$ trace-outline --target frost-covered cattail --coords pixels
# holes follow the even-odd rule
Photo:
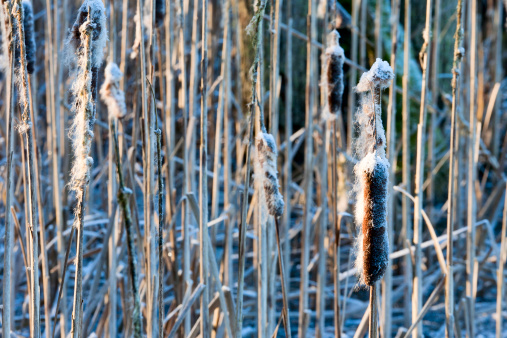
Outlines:
[[[269,214],[275,217],[283,215],[284,205],[283,197],[279,190],[279,182],[277,176],[278,173],[276,168],[277,152],[276,143],[272,135],[262,131],[256,139],[256,149],[257,153],[254,170],[255,170],[255,181],[261,189],[263,188],[267,207]]]
[[[24,41],[25,39],[26,52],[27,70],[29,74],[33,73],[35,69],[36,44],[35,42],[34,25],[33,10],[31,0],[23,0],[22,2],[24,15],[23,19],[23,23],[25,36]]]
[[[83,227],[84,207],[84,198],[90,177],[90,170],[94,160],[90,155],[91,151],[96,110],[95,109],[98,68],[102,65],[103,52],[107,38],[105,10],[102,0],[85,0],[80,9],[76,20],[72,28],[70,40],[75,49],[77,64],[76,77],[72,86],[72,92],[74,96],[73,111],[75,115],[70,133],[74,155],[74,161],[71,171],[70,188],[76,192],[77,205],[74,212],[75,214],[74,225],[77,230],[77,243],[75,283],[71,333],[72,337],[79,337],[83,323],[82,298],[83,251],[84,243]]]
[[[72,140],[75,158],[71,174],[71,187],[75,190],[79,190],[88,183],[89,173],[93,160],[90,156],[91,144],[93,137],[93,127],[95,120],[95,109],[97,70],[102,63],[104,52],[103,52],[107,38],[105,10],[102,0],[85,0],[79,10],[78,16],[72,28],[72,41],[76,49],[77,62],[78,68],[76,78],[72,86],[72,90],[75,97],[73,108],[75,115],[70,135]]]
[[[356,244],[357,250],[356,266],[360,275],[360,282],[369,286],[381,279],[388,265],[389,257],[389,247],[387,235],[387,188],[389,177],[389,163],[385,155],[385,134],[381,119],[380,95],[381,90],[389,86],[394,76],[391,68],[387,62],[378,59],[369,71],[363,74],[356,90],[362,93],[362,104],[357,113],[357,119],[360,131],[356,144],[357,155],[361,159],[354,169],[356,176],[356,187],[357,199],[355,215],[356,224],[360,229]]]
[[[125,97],[124,92],[120,89],[119,84],[120,81],[123,76],[123,74],[119,68],[116,63],[108,63],[105,69],[104,76],[104,81],[101,87],[100,92],[101,98],[107,105],[110,118],[123,118],[126,114],[126,110]]]
[[[339,44],[339,34],[336,30],[332,32],[332,45],[326,49],[327,61],[327,68],[326,72],[328,92],[328,100],[329,112],[332,114],[337,114],[341,110],[343,90],[344,90],[343,77],[344,49]]]
[[[104,55],[104,50],[107,40],[107,36],[105,8],[101,0],[85,0],[79,9],[77,17],[71,29],[70,41],[74,47],[79,62],[88,60],[83,60],[84,55],[83,34],[82,29],[87,28],[83,26],[90,18],[91,22],[89,24],[91,31],[91,47],[90,60],[92,64],[92,68],[99,68],[102,63]]]

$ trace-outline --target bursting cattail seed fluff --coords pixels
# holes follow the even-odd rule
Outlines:
[[[126,114],[126,110],[125,97],[124,92],[120,90],[119,83],[123,75],[116,63],[108,63],[105,69],[104,76],[104,81],[101,87],[100,92],[101,98],[107,106],[110,119],[111,118],[115,118],[122,119]]]
[[[78,16],[71,31],[71,40],[74,44],[77,58],[76,78],[72,86],[74,97],[73,111],[75,114],[70,133],[75,158],[71,172],[70,186],[73,190],[78,191],[88,184],[89,178],[89,172],[94,160],[90,157],[93,135],[93,127],[95,120],[95,98],[97,75],[97,70],[102,63],[105,44],[107,40],[105,9],[101,0],[85,0],[79,10]],[[85,47],[87,29],[91,29],[90,36],[91,40],[89,54]],[[91,22],[87,21],[90,15]],[[87,14],[89,9],[91,13]]]
[[[389,164],[385,152],[385,132],[382,124],[381,115],[380,96],[381,90],[389,86],[394,76],[391,68],[387,62],[378,59],[369,71],[364,73],[361,78],[356,90],[361,93],[361,105],[356,114],[359,131],[359,135],[355,142],[357,155],[360,160],[354,167],[356,179],[355,189],[357,201],[356,203],[355,218],[358,234],[356,242],[356,248],[357,252],[356,265],[361,283],[370,286],[382,278],[388,266],[389,258],[389,244],[387,234],[387,207],[389,172]]]
[[[256,153],[257,155],[255,161],[255,182],[259,184],[259,188],[263,188],[269,215],[276,217],[283,215],[284,207],[283,197],[279,190],[279,182],[277,176],[278,173],[276,168],[277,152],[276,143],[272,135],[262,131],[256,139]]]

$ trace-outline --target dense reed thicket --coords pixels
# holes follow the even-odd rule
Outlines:
[[[506,9],[503,1],[318,0],[0,0],[0,261],[2,337],[365,337],[507,337],[505,288],[507,252],[507,148]]]

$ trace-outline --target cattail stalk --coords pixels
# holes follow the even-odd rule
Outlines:
[[[287,25],[286,48],[286,56],[285,60],[286,66],[286,91],[285,104],[286,108],[285,113],[285,128],[286,142],[284,173],[284,193],[285,199],[290,202],[286,204],[285,211],[283,218],[283,239],[285,242],[284,251],[284,256],[285,276],[286,282],[285,286],[288,294],[290,291],[290,252],[291,250],[289,232],[291,221],[291,207],[290,203],[291,198],[292,166],[292,143],[290,139],[293,130],[292,123],[292,110],[293,92],[292,83],[293,79],[292,68],[292,0],[286,0],[286,15]]]
[[[395,179],[395,166],[396,156],[395,152],[396,138],[396,76],[395,74],[389,90],[389,99],[387,115],[387,132],[388,156],[390,168],[389,176],[392,178],[389,180],[388,189],[387,213],[388,217],[387,228],[387,233],[389,244],[389,248],[388,253],[391,254],[393,243],[393,231],[396,217],[394,211],[396,201],[392,198],[393,194],[393,187]],[[393,271],[387,268],[385,276],[382,282],[382,321],[383,337],[392,337],[392,279]],[[393,70],[396,70],[396,57],[398,41],[397,36],[399,20],[399,10],[400,0],[392,0],[391,34],[392,38],[390,63]]]
[[[71,337],[81,337],[83,312],[82,289],[83,256],[84,236],[83,221],[85,212],[84,199],[90,178],[90,170],[94,160],[90,156],[96,110],[95,106],[97,82],[97,72],[102,62],[103,52],[107,34],[105,24],[105,9],[103,3],[97,0],[85,0],[79,10],[78,16],[72,30],[71,42],[75,42],[78,59],[78,69],[77,78],[73,87],[75,98],[74,108],[76,113],[73,123],[71,134],[75,156],[74,162],[71,174],[71,187],[76,193],[77,205],[75,211],[74,225],[77,230],[77,252],[73,310],[71,332]]]
[[[267,1],[263,0],[259,0],[255,13],[246,31],[252,36],[252,44],[254,48],[254,60],[251,69],[251,79],[252,83],[251,90],[251,101],[249,105],[250,115],[248,125],[248,143],[246,146],[246,168],[244,185],[241,208],[241,223],[239,229],[239,248],[238,271],[238,281],[237,304],[236,316],[237,326],[236,338],[240,338],[243,325],[243,305],[244,277],[246,257],[245,247],[246,241],[248,203],[250,180],[250,171],[251,149],[253,138],[255,110],[258,103],[257,85],[257,81],[260,58],[259,51],[262,41],[261,39],[260,24],[263,18],[264,13]]]
[[[421,246],[422,240],[422,209],[423,199],[424,165],[425,137],[426,127],[426,104],[428,85],[428,81],[431,41],[431,32],[432,0],[427,0],[425,28],[423,32],[424,43],[419,54],[422,68],[421,101],[418,127],[417,132],[416,161],[415,184],[414,221],[414,236],[413,241],[415,245],[415,269],[413,281],[412,314],[412,320],[415,322],[422,308],[423,303],[422,298],[422,250]],[[421,320],[412,333],[414,338],[422,336],[423,326]]]
[[[496,338],[500,338],[502,335],[502,324],[503,320],[502,315],[503,302],[504,292],[504,267],[507,260],[507,251],[506,247],[507,243],[507,236],[506,238],[507,230],[507,183],[506,186],[505,195],[506,197],[504,203],[503,218],[501,232],[501,236],[500,251],[498,259],[497,280],[497,289],[496,312]]]
[[[200,281],[207,286],[201,297],[201,305],[200,309],[201,317],[201,336],[204,338],[210,337],[210,323],[208,305],[209,307],[209,279],[208,275],[209,269],[208,246],[208,196],[207,163],[208,159],[207,152],[207,146],[208,142],[207,135],[207,118],[208,109],[207,100],[208,91],[207,84],[208,62],[208,21],[207,23],[208,0],[202,0],[202,47],[201,70],[201,133],[200,156],[200,172],[199,176],[200,180],[199,189],[200,214],[199,221],[199,232],[200,252],[199,256],[200,262]]]
[[[307,28],[307,36],[308,34],[307,49],[306,82],[305,94],[306,110],[305,119],[305,135],[304,190],[305,202],[301,244],[301,267],[307,267],[309,262],[311,220],[313,216],[311,210],[312,206],[313,174],[313,128],[314,96],[312,90],[313,77],[314,49],[311,41],[316,35],[316,1],[308,0]],[[308,302],[308,292],[309,276],[307,268],[302,268],[301,273],[300,292],[298,326],[298,337],[306,337],[307,330],[309,322],[309,316],[307,312]]]
[[[11,334],[11,327],[12,321],[11,317],[13,310],[11,306],[13,301],[12,292],[12,284],[13,280],[12,271],[14,240],[14,221],[10,211],[13,203],[14,183],[12,159],[14,152],[14,141],[13,130],[15,105],[14,98],[14,74],[15,64],[14,57],[15,35],[10,29],[12,25],[6,26],[7,22],[13,19],[10,14],[10,2],[7,2],[4,8],[3,3],[0,8],[0,25],[2,25],[2,43],[6,44],[6,52],[8,54],[3,56],[9,59],[4,61],[11,65],[7,74],[6,89],[7,141],[7,183],[6,190],[5,221],[4,256],[3,295],[2,332],[4,337],[9,337]]]
[[[409,96],[410,74],[410,50],[411,28],[411,0],[405,0],[404,43],[403,70],[402,85],[403,89],[402,100],[402,175],[402,181],[405,187],[410,191],[411,187],[410,152],[410,105]],[[409,327],[412,323],[411,310],[412,284],[412,262],[411,257],[407,255],[404,262],[404,273],[406,289],[404,306],[405,316],[405,326]],[[402,196],[402,226],[405,237],[405,242],[412,243],[411,207],[410,201],[408,197]]]
[[[469,17],[470,41],[469,45],[470,53],[470,72],[469,77],[470,81],[469,94],[469,100],[470,104],[469,111],[469,121],[470,127],[468,141],[468,152],[467,195],[468,199],[467,212],[467,239],[466,294],[469,299],[469,315],[471,319],[469,326],[469,337],[475,337],[475,301],[474,278],[475,273],[474,266],[476,263],[475,253],[476,249],[475,245],[476,239],[477,202],[475,194],[477,172],[476,153],[475,149],[476,147],[477,122],[476,111],[476,68],[477,59],[476,55],[477,51],[477,0],[471,0],[470,4]]]
[[[21,0],[16,0],[12,9],[14,18],[15,16],[17,23],[14,27],[14,20],[11,16],[11,28],[13,32],[17,28],[20,50],[20,62],[19,67],[20,83],[19,88],[21,95],[21,104],[22,114],[21,118],[20,133],[25,135],[25,140],[27,148],[28,184],[28,198],[27,202],[29,213],[30,236],[32,253],[30,261],[30,266],[31,270],[30,275],[31,279],[30,306],[32,318],[31,333],[35,338],[40,337],[40,319],[39,321],[40,303],[39,274],[38,265],[39,256],[38,251],[39,245],[37,223],[39,209],[38,211],[36,200],[36,186],[35,149],[33,140],[31,100],[29,96],[27,60],[26,56],[30,46],[26,44],[25,36],[24,17],[23,5]]]
[[[339,44],[339,35],[337,31],[333,31],[334,45],[330,46],[326,51],[327,59],[327,66],[326,70],[327,80],[327,87],[328,108],[330,113],[333,114],[331,150],[332,162],[331,185],[332,195],[331,208],[332,222],[335,235],[334,248],[334,266],[333,277],[335,297],[334,298],[334,317],[335,337],[341,337],[340,313],[340,296],[341,292],[339,276],[340,268],[340,225],[338,219],[337,170],[337,119],[342,119],[341,113],[342,99],[344,87],[343,76],[344,51]],[[343,133],[339,133],[343,141],[344,136]]]
[[[132,193],[130,189],[125,186],[122,170],[121,156],[119,151],[118,138],[114,122],[110,124],[113,137],[118,178],[119,187],[118,190],[118,201],[121,208],[125,222],[125,228],[127,236],[128,262],[129,265],[130,279],[134,301],[134,305],[132,315],[133,337],[138,338],[142,338],[142,318],[140,297],[139,290],[138,265],[135,247],[135,233],[131,214],[129,198]]]
[[[453,266],[453,240],[451,234],[453,233],[455,220],[454,221],[456,196],[457,189],[454,178],[456,167],[457,146],[456,133],[458,132],[457,127],[457,122],[459,91],[459,79],[461,64],[464,52],[461,43],[463,38],[462,15],[463,5],[462,0],[458,0],[457,7],[457,22],[455,36],[452,85],[451,129],[450,142],[449,175],[448,194],[448,204],[447,231],[448,235],[447,250],[447,268],[448,274],[446,277],[445,307],[446,313],[446,338],[454,337],[454,289]]]

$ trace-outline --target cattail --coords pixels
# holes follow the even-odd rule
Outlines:
[[[256,143],[257,155],[254,168],[255,174],[255,182],[264,189],[264,194],[268,211],[271,216],[278,217],[283,215],[284,205],[283,197],[279,190],[279,184],[277,176],[278,173],[276,168],[277,152],[276,143],[272,135],[262,131],[256,139]]]
[[[24,39],[25,43],[26,52],[27,70],[29,74],[33,73],[35,69],[35,63],[36,49],[34,29],[34,23],[32,3],[28,0],[23,0],[22,2],[24,15],[23,19],[23,23],[25,35]]]
[[[71,186],[73,190],[81,190],[88,182],[89,171],[94,160],[89,156],[91,149],[91,142],[93,138],[93,127],[95,120],[95,98],[97,77],[96,72],[102,63],[104,46],[107,40],[105,9],[101,0],[85,0],[79,10],[78,16],[72,28],[72,41],[75,45],[78,65],[77,78],[73,84],[72,89],[75,99],[73,108],[75,115],[70,135],[72,140],[75,158],[71,174]]]
[[[104,74],[104,81],[101,87],[100,92],[101,98],[107,105],[110,118],[115,118],[122,119],[126,114],[126,110],[125,97],[124,92],[120,89],[119,84],[123,74],[119,68],[116,63],[111,62],[106,66]]]
[[[77,59],[77,70],[76,78],[72,86],[72,90],[74,97],[73,111],[75,115],[70,133],[74,154],[74,162],[71,171],[70,186],[76,193],[77,205],[75,211],[74,225],[77,230],[77,251],[73,309],[71,335],[75,337],[80,337],[83,313],[82,308],[82,283],[84,238],[83,233],[84,198],[90,177],[90,170],[94,160],[90,157],[93,135],[93,129],[95,121],[95,107],[97,87],[98,69],[102,65],[103,52],[107,38],[105,10],[102,0],[85,0],[80,9],[76,20],[72,28],[70,41],[75,48]]]
[[[387,187],[389,176],[389,164],[385,155],[385,134],[381,119],[380,95],[381,90],[389,86],[394,75],[391,68],[387,62],[378,59],[369,71],[363,74],[356,90],[362,93],[362,105],[356,114],[360,130],[359,136],[356,142],[356,149],[360,162],[355,166],[357,198],[355,217],[357,226],[361,228],[356,244],[358,253],[356,263],[360,277],[360,282],[370,286],[381,279],[387,267],[389,259],[388,255],[387,220]]]
[[[344,88],[343,79],[344,50],[339,44],[339,40],[340,34],[336,31],[332,32],[333,45],[326,49],[327,61],[327,72],[328,100],[329,112],[332,114],[338,114],[342,105],[342,97]]]

